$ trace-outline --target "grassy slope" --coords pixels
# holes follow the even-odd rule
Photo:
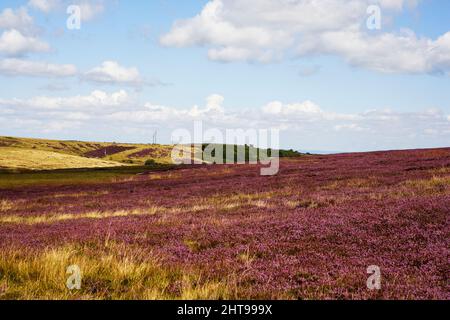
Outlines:
[[[0,168],[14,169],[18,168],[31,169],[56,169],[73,168],[108,167],[120,165],[123,163],[131,165],[142,165],[147,159],[153,159],[160,163],[170,163],[170,156],[171,146],[139,144],[130,144],[103,142],[60,141],[54,140],[36,139],[7,137],[0,137]],[[114,154],[107,154],[98,159],[94,159],[85,157],[86,153],[112,146],[128,147],[132,149]],[[134,157],[129,156],[133,154],[150,148],[159,151],[152,154]],[[77,158],[65,158],[66,155],[79,157]],[[50,152],[53,154],[47,154],[44,152]],[[46,159],[51,162],[44,161]]]
[[[25,170],[51,170],[64,169],[116,167],[125,165],[132,166],[143,166],[147,160],[151,159],[155,161],[156,166],[166,166],[172,164],[171,153],[174,146],[170,145],[133,144],[125,143],[101,142],[63,141],[53,140],[7,137],[0,137],[0,171],[24,169]],[[294,157],[302,155],[291,150],[280,150],[280,157]],[[192,157],[196,156],[194,150],[198,147],[192,146]],[[246,154],[250,147],[246,146]],[[207,158],[203,161],[209,162]]]
[[[99,159],[94,159],[78,156],[42,150],[8,147],[0,147],[0,168],[11,169],[47,170],[58,169],[81,168],[96,168],[121,166],[125,164],[112,161],[108,161]]]

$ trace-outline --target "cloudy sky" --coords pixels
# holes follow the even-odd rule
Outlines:
[[[282,147],[304,150],[354,151],[450,146],[450,2],[446,0],[224,0],[198,1],[164,0],[141,1],[107,0],[1,0],[0,5],[0,135],[100,141],[151,142],[154,130],[158,130],[160,143],[169,143],[171,131],[181,128],[192,129],[194,120],[203,120],[208,128],[280,128]],[[71,5],[78,6],[81,16],[80,28],[72,28],[75,20],[66,12]]]

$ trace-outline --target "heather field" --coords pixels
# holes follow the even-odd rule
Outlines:
[[[36,174],[0,174],[0,197],[0,299],[326,299],[450,299],[449,266],[450,250],[450,149],[419,150],[346,154],[319,156],[314,155],[282,159],[278,176],[261,177],[258,165],[201,165],[162,171],[145,171],[141,168],[119,168],[101,173],[97,171],[45,173],[45,179],[36,178]],[[69,291],[66,287],[68,265],[78,265],[82,272],[82,289]],[[382,290],[369,290],[366,285],[369,265],[378,265],[381,271]],[[142,150],[147,156],[151,151]]]

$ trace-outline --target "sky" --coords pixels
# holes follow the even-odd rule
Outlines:
[[[18,1],[2,0],[0,4],[0,135],[42,138],[126,142],[151,142],[154,131],[158,129],[158,143],[170,143],[173,131],[182,128],[192,130],[194,121],[204,121],[205,128],[232,129],[279,129],[281,147],[300,150],[357,151],[441,147],[450,147],[450,1],[442,0],[221,0],[202,1],[160,0],[144,1],[102,0],[32,0]]]

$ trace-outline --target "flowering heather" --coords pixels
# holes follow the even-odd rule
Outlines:
[[[450,299],[450,284],[448,278],[450,255],[450,149],[420,150],[345,154],[282,159],[278,176],[260,177],[259,165],[202,165],[166,171],[126,176],[114,181],[56,186],[41,184],[19,188],[0,189],[0,298],[10,299],[57,298],[170,299],[174,298],[255,299]],[[84,270],[83,285],[79,291],[70,292],[64,287],[66,266],[77,263]],[[379,266],[381,271],[381,290],[369,290],[366,285],[369,265]]]
[[[159,148],[148,148],[128,155],[128,158],[138,158],[149,157],[153,158],[166,157],[170,157],[171,153],[171,149],[169,148],[165,149]]]
[[[85,157],[96,158],[102,158],[106,156],[112,155],[123,152],[124,151],[130,150],[135,148],[136,147],[132,147],[120,146],[113,145],[109,146],[90,151],[84,154]]]

